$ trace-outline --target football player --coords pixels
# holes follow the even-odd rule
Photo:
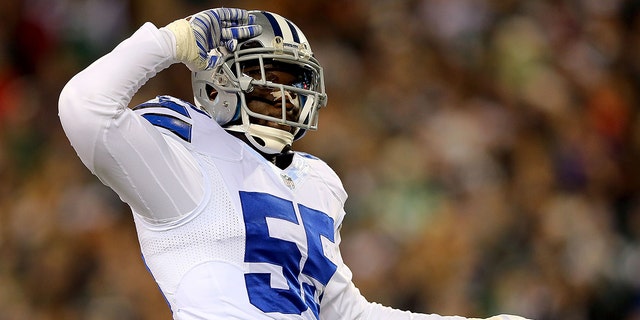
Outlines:
[[[73,77],[62,91],[59,102],[59,115],[66,134],[85,166],[131,207],[144,260],[169,304],[175,319],[466,319],[462,317],[418,314],[394,309],[366,301],[352,282],[352,274],[341,258],[339,230],[345,214],[343,208],[347,195],[337,175],[319,158],[292,150],[292,143],[317,127],[318,111],[327,104],[322,68],[302,31],[292,22],[275,13],[225,8],[204,11],[161,28],[147,22],[113,50]],[[133,96],[146,81],[170,65],[181,62],[192,70],[194,104],[169,96],[161,96],[132,108],[127,108]],[[503,315],[494,319],[523,319],[519,317]]]

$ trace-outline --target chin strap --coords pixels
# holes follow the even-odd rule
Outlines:
[[[244,133],[247,139],[256,150],[266,154],[279,154],[288,149],[290,149],[293,142],[294,135],[288,132],[278,129],[266,126],[254,124],[249,124],[248,126],[242,125],[235,125],[224,128],[230,131]]]

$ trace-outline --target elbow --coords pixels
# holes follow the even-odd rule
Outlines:
[[[58,103],[58,115],[61,123],[66,132],[68,128],[86,126],[101,120],[105,117],[111,117],[118,112],[118,106],[105,102],[104,96],[106,95],[99,87],[86,80],[82,72],[72,78],[63,88],[60,93]]]
[[[78,84],[80,82],[74,77],[67,83],[61,91],[58,101],[58,116],[63,129],[66,135],[74,147],[76,146],[76,139],[84,135],[86,123],[83,107],[83,102],[82,90]]]
[[[86,90],[82,86],[80,81],[74,76],[65,86],[61,91],[58,102],[58,116],[64,132],[72,146],[87,168],[94,172],[92,164],[95,145],[96,140],[99,134],[99,127],[91,115],[91,111],[87,104]]]
[[[76,84],[75,78],[72,78],[64,87],[61,92],[59,97],[58,104],[58,115],[63,126],[69,122],[72,118],[73,120],[74,98],[78,98],[77,92],[79,91]]]
[[[66,135],[70,138],[85,135],[81,133],[88,129],[87,126],[91,126],[90,122],[92,122],[90,98],[88,97],[89,91],[85,88],[80,79],[76,76],[69,81],[60,92],[58,103],[58,116],[63,129]]]
[[[92,102],[91,91],[77,74],[64,87],[61,91],[58,101],[58,116],[63,129],[68,138],[74,143],[76,139],[82,139],[95,134],[96,126],[101,120],[97,111]]]

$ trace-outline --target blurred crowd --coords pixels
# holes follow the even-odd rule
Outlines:
[[[65,138],[57,116],[57,96],[68,79],[116,45],[147,20],[159,26],[209,7],[228,6],[275,11],[297,23],[305,32],[325,70],[330,105],[321,112],[319,131],[310,133],[294,147],[325,159],[341,177],[349,196],[342,245],[344,259],[353,270],[355,283],[370,300],[413,311],[483,317],[498,313],[513,313],[536,319],[640,319],[640,2],[633,0],[399,0],[305,1],[103,0],[7,0],[0,3],[0,320],[101,319],[171,319],[169,310],[141,258],[130,213],[117,197],[86,170]],[[134,98],[133,105],[164,93],[191,100],[188,70],[176,64],[152,79]]]

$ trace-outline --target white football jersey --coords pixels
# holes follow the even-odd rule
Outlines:
[[[335,173],[320,159],[301,153],[296,153],[290,166],[284,170],[279,169],[240,140],[228,134],[212,119],[188,103],[171,97],[163,96],[134,108],[136,112],[165,134],[186,147],[197,161],[205,177],[205,197],[198,207],[178,220],[163,224],[151,223],[139,217],[135,220],[145,261],[178,318],[228,319],[232,314],[241,319],[317,319],[326,288],[341,262],[338,248],[337,229],[343,217],[342,210],[346,195]]]
[[[244,142],[229,134],[207,115],[190,104],[171,97],[161,96],[132,110],[127,107],[136,91],[158,72],[175,62],[175,38],[171,32],[146,23],[129,38],[71,79],[60,95],[59,114],[65,132],[83,163],[106,185],[112,188],[132,209],[145,261],[170,305],[175,319],[422,319],[465,319],[411,313],[368,302],[353,284],[350,269],[343,263],[339,249],[339,227],[344,216],[343,206],[347,196],[336,174],[321,160],[303,153],[296,153],[290,166],[283,171],[267,161]]]

